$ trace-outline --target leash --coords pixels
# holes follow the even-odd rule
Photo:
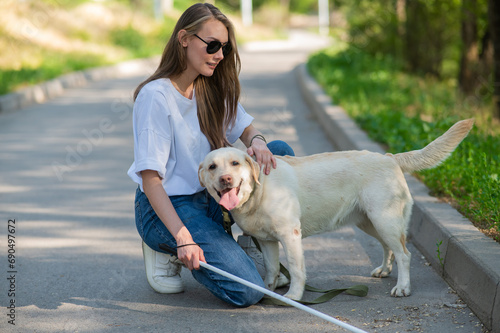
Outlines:
[[[368,293],[368,287],[364,285],[355,285],[351,287],[347,288],[333,289],[321,289],[305,284],[305,290],[318,293],[323,293],[323,295],[311,301],[299,300],[296,301],[300,303],[306,305],[310,305],[323,303],[328,301],[340,294],[344,292],[351,295],[361,297],[365,297]],[[273,299],[264,298],[261,303],[269,305],[285,305],[278,302]],[[280,263],[280,272],[290,280],[290,274],[286,267]],[[258,240],[254,237],[251,238],[259,251],[262,252]]]
[[[274,298],[284,303],[297,308],[332,323],[345,329],[352,332],[359,333],[367,333],[367,332],[358,328],[343,322],[326,314],[306,306],[302,304],[271,291],[248,281],[222,270],[204,262],[200,261],[200,266],[204,268],[212,271],[230,279],[260,292],[264,294]],[[177,255],[176,251],[165,244],[159,244],[159,247],[173,255]]]
[[[296,300],[296,302],[306,305],[311,305],[323,303],[328,301],[340,294],[344,292],[351,295],[361,297],[365,297],[368,292],[368,287],[364,285],[355,285],[349,288],[331,289],[319,289],[307,284],[305,286],[305,290],[318,293],[322,293],[324,294],[311,301],[301,300]],[[235,222],[230,213],[222,206],[221,207],[223,214],[223,225],[225,230],[230,236],[234,238],[232,232],[231,227]],[[275,299],[267,297],[264,297],[261,301],[262,304],[269,305],[275,305],[286,306],[288,305]],[[280,263],[280,272],[290,280],[290,274],[286,267]],[[252,236],[251,238],[258,250],[262,253],[260,245],[257,239]]]

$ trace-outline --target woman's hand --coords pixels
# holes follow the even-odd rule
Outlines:
[[[254,156],[256,160],[260,167],[264,166],[263,173],[267,175],[271,172],[271,167],[276,169],[276,159],[268,148],[266,143],[263,138],[262,134],[250,124],[243,132],[240,138],[247,147],[247,152],[250,156]]]
[[[200,267],[199,261],[206,262],[203,251],[198,245],[193,242],[188,244],[193,244],[191,245],[183,246],[180,244],[178,244],[177,253],[178,259],[182,261],[185,266],[190,270],[196,269],[197,271]]]
[[[197,271],[200,267],[199,262],[200,261],[206,262],[203,251],[200,246],[194,242],[189,232],[184,225],[175,236],[177,245],[177,255],[178,259],[182,261],[185,266],[190,270],[196,269]]]
[[[247,153],[251,156],[255,156],[256,161],[260,167],[264,166],[263,173],[267,175],[271,172],[271,167],[276,169],[276,160],[274,156],[268,148],[266,143],[261,139],[257,137],[252,141],[252,145],[247,149]]]

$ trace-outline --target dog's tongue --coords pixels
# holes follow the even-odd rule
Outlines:
[[[228,211],[231,210],[237,206],[239,202],[239,198],[237,196],[237,188],[233,188],[228,190],[223,190],[221,193],[221,198],[219,202],[219,204],[226,208]]]

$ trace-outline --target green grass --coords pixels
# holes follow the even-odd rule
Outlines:
[[[368,134],[372,139],[385,145],[388,152],[396,153],[416,149],[420,149],[445,132],[452,124],[461,119],[472,117],[476,117],[476,126],[448,160],[438,167],[420,172],[416,175],[431,189],[433,195],[448,198],[451,203],[480,229],[489,231],[500,242],[500,200],[499,196],[500,180],[500,126],[492,125],[493,121],[487,114],[488,98],[475,103],[473,108],[458,97],[453,81],[442,82],[406,74],[395,60],[384,57],[373,57],[353,48],[341,49],[332,48],[318,53],[310,57],[308,64],[309,70],[332,98],[335,103],[343,107],[346,111]]]
[[[0,95],[14,91],[27,86],[55,78],[63,74],[67,73],[110,64],[126,60],[151,56],[161,54],[168,38],[175,25],[176,19],[172,17],[165,17],[162,22],[155,21],[151,14],[137,14],[132,7],[125,11],[123,6],[119,9],[126,14],[124,20],[130,22],[124,25],[120,22],[114,22],[115,27],[99,26],[99,33],[87,31],[76,27],[66,27],[66,33],[62,33],[68,45],[68,51],[59,49],[55,50],[51,46],[31,44],[15,36],[10,36],[8,30],[0,28],[0,45],[13,45],[17,47],[16,52],[21,54],[18,59],[23,59],[16,64],[5,60],[0,64]],[[59,10],[63,8],[70,9],[88,1],[83,0],[58,2],[56,7],[52,0],[45,0],[45,8],[41,2],[39,7],[29,7],[32,12],[26,13],[26,20],[30,20],[31,16],[42,11]],[[138,29],[139,22],[143,22],[145,17],[150,18],[147,29]],[[81,47],[77,51],[71,45],[78,45],[84,42],[91,46],[89,51]],[[176,3],[176,7],[187,7],[192,0],[185,0]],[[53,26],[48,22],[41,28],[58,29],[58,26]],[[133,20],[133,16],[142,17],[143,21]],[[109,3],[110,8],[114,8],[115,2]],[[144,8],[136,10],[145,12]],[[128,4],[125,0],[121,2]]]
[[[129,58],[137,58],[148,57],[154,55],[161,54],[175,25],[175,21],[167,17],[163,23],[158,25],[154,31],[147,35],[143,34],[137,30],[131,25],[129,25],[123,28],[112,30],[109,35],[110,40],[113,45],[120,47],[126,50]]]
[[[18,70],[8,69],[0,70],[0,95],[5,94],[14,90],[30,85],[55,78],[63,74],[88,68],[105,65],[110,63],[104,57],[92,54],[69,53],[65,54],[50,52],[44,52],[43,57],[45,60],[37,67],[24,67]]]
[[[115,29],[110,32],[110,39],[112,44],[122,49],[124,56],[114,59],[106,58],[104,54],[69,52],[70,53],[55,52],[43,50],[40,56],[43,60],[38,66],[24,66],[20,69],[0,69],[0,95],[10,92],[23,87],[55,78],[63,74],[67,73],[110,64],[129,59],[147,57],[160,54],[163,50],[166,37],[164,36],[166,32],[159,30],[150,36],[144,35],[130,27],[123,29]],[[172,31],[167,26],[167,32]]]
[[[175,12],[170,16],[166,16],[162,22],[157,22],[153,17],[153,2],[139,1],[133,5],[127,0],[111,0],[100,5],[107,8],[118,8],[123,20],[116,22],[111,26],[104,24],[98,27],[98,33],[91,29],[86,30],[77,25],[65,27],[63,35],[67,38],[68,48],[73,44],[79,44],[92,45],[87,48],[81,47],[77,50],[67,51],[59,49],[55,50],[45,45],[30,44],[16,35],[11,35],[8,29],[0,28],[0,45],[8,48],[12,45],[16,46],[15,53],[15,63],[12,58],[0,58],[0,96],[24,87],[55,78],[66,73],[111,64],[130,59],[148,57],[161,54],[176,23],[178,15],[194,3],[194,0],[180,0],[174,2]],[[27,6],[33,11],[24,13],[28,22],[39,13],[49,13],[53,10],[64,8],[68,11],[67,15],[71,17],[71,11],[89,0],[57,0],[45,0],[37,3],[37,6]],[[258,34],[251,31],[242,31],[237,34],[239,40],[253,40],[258,38]],[[59,30],[61,25],[46,23],[43,28]],[[270,34],[274,36],[272,30],[264,26],[258,30],[265,35]],[[12,10],[16,8],[13,1]]]

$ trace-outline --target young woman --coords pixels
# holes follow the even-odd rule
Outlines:
[[[135,205],[137,229],[143,240],[143,251],[148,281],[152,288],[161,293],[175,293],[183,291],[183,284],[179,274],[181,265],[171,256],[162,252],[158,245],[164,243],[177,250],[178,258],[192,273],[195,278],[217,297],[233,305],[242,307],[254,304],[263,297],[261,293],[200,267],[198,261],[203,261],[262,286],[263,282],[254,264],[233,238],[224,231],[222,211],[216,201],[200,186],[197,175],[199,164],[211,150],[230,145],[239,139],[247,146],[247,151],[263,168],[263,172],[267,174],[277,166],[273,153],[279,155],[293,155],[291,148],[285,142],[277,141],[266,144],[264,137],[251,125],[253,118],[247,114],[239,103],[240,87],[238,78],[240,63],[232,23],[212,4],[196,4],[186,10],[180,18],[164,50],[159,67],[154,74],[138,86],[135,92],[133,124],[134,136],[134,162],[127,173],[139,186],[136,193]]]

